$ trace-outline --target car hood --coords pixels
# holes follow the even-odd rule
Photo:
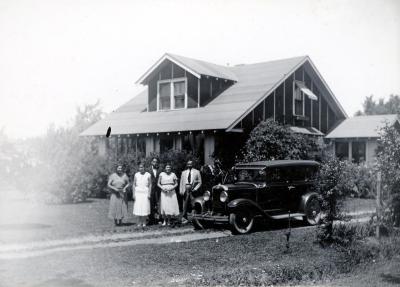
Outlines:
[[[242,189],[257,188],[258,186],[257,184],[251,183],[241,182],[237,182],[239,183],[229,184],[224,184],[223,186],[228,190],[238,190]],[[222,186],[220,187],[224,189]]]

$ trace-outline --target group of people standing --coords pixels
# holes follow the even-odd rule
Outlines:
[[[108,217],[114,220],[116,225],[121,225],[123,219],[128,216],[127,200],[126,199],[127,187],[132,186],[133,208],[133,215],[137,216],[138,220],[138,225],[143,227],[149,224],[156,224],[162,219],[162,225],[170,225],[172,217],[179,217],[182,223],[187,223],[187,215],[193,194],[195,194],[202,188],[202,178],[199,170],[193,168],[193,160],[188,160],[186,164],[186,168],[182,173],[179,182],[177,176],[172,170],[171,164],[166,163],[163,172],[159,166],[159,162],[158,158],[153,158],[151,162],[151,167],[146,171],[144,164],[140,163],[138,167],[138,172],[134,173],[132,185],[131,184],[129,178],[123,170],[123,165],[117,165],[116,173],[110,174],[108,182],[108,187],[111,193]],[[177,191],[179,189],[179,194],[182,199],[182,214],[180,214]]]

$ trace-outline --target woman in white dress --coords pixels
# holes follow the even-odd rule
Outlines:
[[[151,180],[151,175],[145,171],[143,164],[139,164],[139,171],[134,176],[134,180],[133,184],[134,190],[134,200],[135,198],[133,209],[133,214],[138,216],[138,225],[145,227],[146,225],[146,219],[150,212],[150,202]]]
[[[160,173],[158,182],[158,186],[161,190],[160,207],[160,211],[164,219],[163,226],[170,224],[171,216],[175,216],[179,215],[179,207],[175,190],[178,185],[178,180],[175,174],[171,170],[171,165],[167,164],[165,167],[165,172]]]

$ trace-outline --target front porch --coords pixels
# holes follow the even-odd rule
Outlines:
[[[214,160],[214,153],[220,151],[229,144],[230,148],[235,147],[239,148],[243,141],[243,135],[237,133],[227,132],[220,130],[212,130],[210,131],[196,131],[167,133],[145,134],[133,134],[113,135],[109,137],[103,136],[98,137],[99,141],[99,153],[102,155],[112,154],[118,158],[126,156],[129,154],[134,154],[137,161],[150,156],[154,153],[160,154],[169,150],[175,150],[179,151],[184,150],[190,152],[198,156],[202,164],[213,164]]]

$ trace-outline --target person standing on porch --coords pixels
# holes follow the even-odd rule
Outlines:
[[[159,178],[158,185],[161,191],[160,200],[160,212],[164,219],[163,226],[170,225],[171,217],[179,215],[179,207],[177,198],[175,190],[178,185],[178,180],[175,173],[171,172],[171,164],[165,164],[165,172],[160,172]]]
[[[110,174],[108,181],[108,187],[111,192],[109,207],[108,217],[114,220],[116,226],[122,225],[122,219],[127,217],[128,213],[127,210],[127,202],[125,201],[125,197],[126,189],[129,185],[129,179],[127,175],[123,171],[123,165],[118,165],[116,169],[116,173]]]
[[[139,171],[134,176],[133,189],[134,187],[134,197],[135,199],[133,209],[133,214],[138,217],[138,225],[144,227],[146,226],[146,219],[150,213],[150,194],[152,186],[151,185],[151,175],[145,171],[143,162],[139,166]]]
[[[151,177],[151,182],[150,203],[150,209],[149,224],[156,224],[158,220],[159,219],[157,217],[161,214],[159,209],[160,207],[160,189],[158,185],[158,181],[161,171],[159,167],[159,162],[158,158],[154,157],[151,162],[151,166],[149,170],[147,171],[150,173]]]
[[[197,192],[200,188],[202,184],[202,180],[201,178],[200,171],[194,168],[193,167],[193,160],[188,160],[186,165],[187,169],[182,172],[180,182],[180,193],[183,197],[183,206],[182,219],[182,223],[187,223],[187,214],[188,210],[191,206],[191,201],[193,194]]]

